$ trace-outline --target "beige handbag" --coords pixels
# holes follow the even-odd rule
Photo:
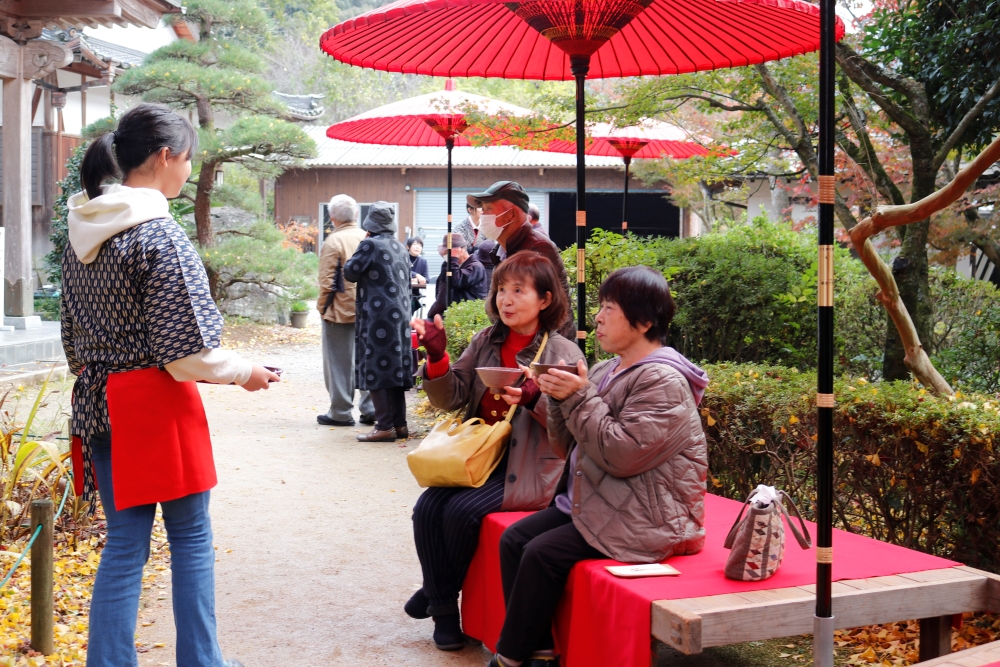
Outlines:
[[[724,547],[731,550],[725,566],[725,576],[731,579],[747,581],[759,581],[769,578],[776,572],[782,561],[785,544],[785,534],[782,519],[784,515],[800,547],[806,549],[811,548],[811,539],[800,513],[791,498],[782,491],[777,491],[761,484],[750,496],[742,508],[724,543]],[[783,500],[788,502],[799,522],[802,532],[798,530],[783,504]],[[749,511],[744,519],[744,512],[749,506]]]
[[[518,405],[514,404],[507,412],[504,420],[488,426],[481,418],[475,418],[462,422],[456,418],[447,419],[437,424],[416,449],[407,455],[407,462],[413,475],[421,487],[481,487],[486,481],[502,459],[512,431],[511,421]],[[534,360],[538,361],[547,342],[548,336],[546,332]]]

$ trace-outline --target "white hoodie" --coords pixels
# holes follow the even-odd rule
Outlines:
[[[117,234],[150,220],[171,217],[167,200],[159,190],[144,188],[132,188],[114,183],[103,187],[101,196],[91,200],[84,191],[71,196],[68,200],[68,227],[70,244],[80,261],[86,265],[95,261],[104,242]],[[167,364],[165,368],[176,381],[202,380],[222,384],[244,384],[249,380],[253,365],[233,352],[219,349],[203,348],[200,352]]]

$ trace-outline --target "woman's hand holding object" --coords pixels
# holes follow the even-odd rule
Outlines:
[[[263,389],[266,390],[270,382],[280,382],[280,376],[261,365],[253,364],[251,375],[247,382],[242,385],[245,390],[253,392]]]
[[[588,385],[587,367],[584,359],[577,362],[578,375],[555,369],[551,369],[546,373],[537,376],[537,383],[541,392],[561,401]],[[559,365],[566,365],[565,361],[560,358]]]
[[[411,326],[417,334],[418,338],[427,352],[428,358],[433,364],[444,358],[446,352],[447,340],[443,322],[440,315],[436,315],[433,322],[416,318],[411,321]]]

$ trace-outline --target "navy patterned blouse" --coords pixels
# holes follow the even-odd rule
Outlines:
[[[171,219],[158,219],[142,223],[105,241],[94,263],[82,264],[71,246],[67,246],[62,261],[63,285],[62,289],[61,336],[70,371],[79,377],[74,389],[70,434],[81,437],[84,463],[84,500],[93,500],[92,463],[89,440],[95,434],[110,431],[106,392],[108,372],[161,367],[207,348],[220,347],[223,320],[210,294],[209,283],[201,258],[181,227]]]

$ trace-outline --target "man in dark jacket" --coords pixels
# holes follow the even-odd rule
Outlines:
[[[411,335],[409,325],[410,301],[410,263],[405,248],[395,237],[397,228],[392,207],[387,202],[374,202],[361,227],[370,234],[362,241],[344,267],[344,280],[357,283],[356,300],[356,356],[355,366],[358,388],[370,391],[375,413],[375,428],[370,433],[358,435],[357,440],[365,442],[389,442],[408,437],[406,415],[405,392],[412,384]]]
[[[470,255],[467,248],[467,242],[462,234],[453,233],[451,255],[449,263],[443,265],[437,284],[437,298],[428,312],[428,319],[433,320],[435,315],[443,314],[448,305],[467,300],[485,299],[489,289],[486,270],[476,255]],[[451,273],[451,300],[445,303],[444,287],[449,264]],[[438,252],[446,252],[447,234]]]
[[[467,195],[469,205],[483,208],[480,218],[480,234],[497,242],[492,254],[495,268],[506,258],[522,251],[536,251],[552,261],[563,284],[571,304],[575,302],[570,294],[566,270],[557,247],[542,230],[534,228],[529,213],[529,198],[524,189],[517,182],[501,181],[493,184],[485,192]],[[558,333],[570,340],[576,340],[576,325],[571,311],[568,318]]]

